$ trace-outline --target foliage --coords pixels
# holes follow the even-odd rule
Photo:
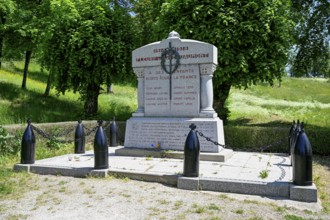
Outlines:
[[[67,1],[53,1],[51,7],[51,15],[53,20],[53,24],[49,30],[48,38],[44,43],[43,65],[53,74],[57,91],[64,94],[68,90],[72,90],[80,93],[81,99],[85,102],[84,107],[86,115],[95,115],[98,109],[98,98],[102,84],[108,84],[118,82],[130,77],[131,69],[130,71],[131,53],[134,41],[132,31],[132,19],[126,8],[122,8],[116,1],[107,2],[99,0],[85,1],[82,0],[76,1],[65,0]]]
[[[21,69],[22,70],[25,62],[14,62],[12,67],[8,66],[8,63],[4,63],[4,67],[16,72],[12,72],[0,70],[0,124],[15,124],[26,123],[27,118],[31,118],[34,123],[58,122],[65,121],[75,121],[80,118],[85,119],[82,114],[83,110],[83,103],[78,100],[79,96],[71,91],[63,95],[55,95],[56,91],[52,90],[49,98],[43,95],[47,80],[47,72],[42,72],[39,65],[32,61],[28,80],[32,83],[26,91],[22,91],[20,88]],[[113,84],[113,93],[108,94],[103,91],[99,97],[99,111],[97,117],[106,120],[110,120],[115,116],[117,121],[124,121],[131,117],[131,113],[135,111],[137,107],[137,89],[133,86],[129,84]]]
[[[256,151],[260,152],[262,148],[270,146],[266,151],[269,152],[273,152],[288,153],[288,137],[290,126],[284,127],[271,127],[249,126],[231,126],[227,125],[225,128],[225,140],[228,147],[235,150],[244,151]],[[313,154],[324,155],[330,155],[330,139],[329,135],[330,130],[329,128],[311,127],[306,126],[305,131],[312,146]]]
[[[0,69],[1,67],[2,62],[3,58],[2,56],[3,54],[3,49],[4,39],[6,36],[8,27],[7,22],[8,18],[10,17],[14,10],[14,4],[12,0],[0,0]]]
[[[221,116],[221,112],[225,107],[225,102],[228,96],[231,86],[242,87],[246,88],[250,85],[259,82],[267,82],[272,85],[275,78],[280,80],[287,60],[287,52],[291,44],[291,37],[290,32],[293,26],[289,16],[289,10],[290,1],[286,0],[266,1],[235,0],[229,1],[216,0],[218,1],[177,0],[164,2],[159,19],[159,29],[163,30],[163,36],[173,30],[178,31],[182,38],[186,38],[198,40],[210,43],[214,45],[218,48],[218,66],[213,79],[214,85],[215,101],[214,106]],[[223,120],[226,120],[226,114],[223,114]]]
[[[165,0],[144,0],[142,1],[135,1],[134,4],[134,11],[136,14],[135,22],[136,22],[140,28],[136,29],[140,41],[137,45],[142,46],[153,42],[158,41],[163,38],[161,31],[157,28],[157,24],[155,20],[159,15],[160,10],[161,12],[161,7]]]
[[[308,1],[292,0],[292,11],[293,17],[297,24],[295,30],[295,42],[294,53],[293,53],[290,61],[292,66],[291,74],[294,76],[321,76],[330,77],[330,46],[329,42],[330,38],[330,26],[329,22],[330,8],[330,2],[327,0],[312,0]]]
[[[4,156],[9,155],[17,155],[20,150],[20,141],[14,136],[9,134],[7,130],[1,126],[0,127],[0,155]]]
[[[24,53],[25,57],[25,64],[23,74],[22,85],[22,89],[26,89],[28,71],[30,62],[32,55],[38,51],[38,46],[40,42],[43,37],[43,33],[46,25],[45,21],[47,16],[49,5],[49,1],[47,0],[42,1],[38,0],[26,1],[13,0],[15,3],[15,9],[11,16],[8,18],[7,25],[7,30],[4,41],[5,46],[5,50],[4,56],[8,59],[20,59]]]

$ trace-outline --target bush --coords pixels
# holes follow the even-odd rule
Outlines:
[[[269,147],[266,152],[275,152],[288,153],[288,139],[289,131],[290,127],[286,128],[280,127],[275,127],[235,126],[225,126],[225,141],[227,145],[234,150],[241,151],[239,150],[248,151],[260,151],[260,149],[264,147]],[[324,155],[330,155],[330,128],[312,127],[308,127],[304,129],[306,133],[312,146],[313,154]],[[276,142],[278,144],[271,145]]]
[[[20,149],[20,143],[19,138],[9,134],[7,130],[1,126],[0,127],[0,155],[4,156],[11,155],[16,155],[19,153]]]

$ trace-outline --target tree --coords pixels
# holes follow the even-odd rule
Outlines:
[[[37,51],[39,42],[42,38],[43,33],[45,28],[44,23],[42,22],[47,15],[49,4],[49,0],[32,0],[28,1],[14,0],[16,6],[12,16],[8,19],[6,41],[6,56],[12,58],[20,58],[24,52],[25,58],[25,63],[23,73],[22,85],[22,89],[26,89],[26,83],[28,72],[29,65],[32,55],[32,53]]]
[[[155,21],[156,19],[159,15],[161,8],[162,4],[166,1],[164,0],[145,0],[141,1],[138,1],[134,2],[134,11],[136,14],[136,22],[138,23],[139,29],[137,29],[140,38],[139,46],[146,45],[146,44],[160,40],[160,39],[165,36],[160,35],[163,33],[157,29]]]
[[[2,54],[4,41],[6,35],[7,29],[7,25],[6,25],[8,18],[9,17],[10,17],[14,10],[14,3],[10,0],[0,0],[0,68],[1,70],[2,56],[3,58]]]
[[[130,73],[131,53],[134,44],[132,23],[132,19],[128,12],[127,8],[123,7],[116,1],[90,0],[91,1],[79,0],[54,0],[51,6],[51,16],[54,22],[49,28],[48,34],[43,45],[44,51],[42,59],[43,66],[47,68],[53,76],[56,90],[63,94],[68,90],[72,90],[80,93],[80,97],[84,102],[84,111],[87,116],[91,116],[96,114],[98,109],[98,97],[100,93],[101,85],[123,80],[128,77]]]
[[[310,75],[315,76],[321,75],[330,77],[330,47],[329,43],[330,39],[330,4],[329,0],[292,0],[292,6],[293,18],[297,24],[295,30],[295,43],[294,50],[295,52],[291,61],[293,76],[308,76]]]
[[[289,18],[290,0],[284,0],[263,1],[251,0],[232,0],[228,1],[218,0],[207,1],[189,0],[171,0],[163,4],[161,12],[158,21],[159,30],[163,30],[163,37],[171,30],[176,30],[180,34],[182,38],[189,38],[207,42],[215,45],[218,49],[218,67],[214,75],[214,107],[225,122],[229,113],[225,105],[231,87],[233,86],[246,88],[250,85],[259,82],[267,82],[272,86],[275,79],[281,79],[287,59],[287,54],[288,50],[291,45],[291,37],[290,32],[294,24]]]

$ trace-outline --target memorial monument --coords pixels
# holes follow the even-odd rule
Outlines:
[[[158,148],[166,150],[183,150],[186,137],[190,130],[189,126],[192,122],[197,126],[197,130],[203,133],[204,135],[221,144],[225,143],[224,137],[223,124],[221,118],[220,120],[213,108],[213,86],[212,79],[217,63],[217,48],[209,43],[186,39],[181,39],[178,33],[174,31],[169,34],[168,38],[162,41],[149,44],[133,51],[132,58],[132,66],[138,80],[138,108],[127,122],[126,127],[124,148]],[[217,153],[221,151],[222,147],[207,141],[203,138],[200,139],[201,152],[212,152]]]

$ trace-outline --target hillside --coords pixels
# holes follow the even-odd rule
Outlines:
[[[230,98],[228,103],[231,113],[230,120],[230,124],[241,125],[263,125],[268,126],[273,125],[290,124],[294,120],[299,119],[310,125],[321,127],[330,127],[330,82],[328,79],[306,78],[294,78],[284,77],[280,85],[278,82],[272,87],[267,84],[260,84],[256,86],[252,86],[245,90],[231,89]]]
[[[252,86],[245,90],[232,88],[228,102],[228,106],[231,112],[229,120],[229,125],[257,125],[259,126],[288,125],[294,120],[300,119],[310,125],[318,127],[330,127],[330,83],[329,79],[293,78],[284,77],[280,85],[277,81],[272,88],[267,84],[261,84]],[[31,64],[26,91],[21,90],[22,72],[23,66],[23,62],[16,62],[11,65],[7,64],[4,69],[0,71],[0,124],[7,124],[24,123],[29,116],[36,123],[46,122],[73,121],[83,117],[81,114],[83,105],[79,100],[79,95],[69,91],[64,95],[57,94],[54,88],[48,98],[43,95],[46,85],[48,72],[41,71],[40,66],[34,63]],[[99,115],[94,118],[101,118],[108,120],[115,116],[117,120],[126,120],[137,107],[137,90],[135,86],[129,85],[114,85],[113,88],[114,93],[110,94],[102,93],[99,97]]]

